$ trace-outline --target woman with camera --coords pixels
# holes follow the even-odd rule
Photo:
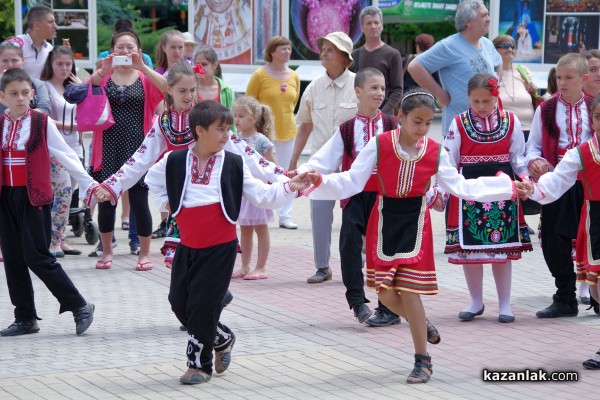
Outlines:
[[[92,156],[90,161],[91,175],[97,182],[102,182],[116,172],[127,162],[142,143],[146,132],[150,130],[155,109],[164,98],[163,94],[166,89],[166,79],[143,63],[139,37],[134,32],[122,32],[113,35],[111,42],[111,54],[102,61],[102,66],[91,77],[93,85],[103,85],[110,104],[115,124],[107,130],[94,132],[92,144]],[[140,243],[140,248],[136,270],[143,271],[153,269],[149,256],[152,221],[148,203],[148,188],[141,180],[129,190],[131,208],[135,216]],[[97,269],[109,269],[112,264],[113,254],[111,242],[114,230],[116,206],[108,202],[98,204],[98,222],[103,250],[102,257],[96,264]]]

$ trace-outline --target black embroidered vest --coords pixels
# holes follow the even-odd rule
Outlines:
[[[239,216],[241,204],[243,185],[243,162],[242,157],[231,152],[225,151],[220,179],[221,192],[220,192],[222,208],[226,217],[230,222],[235,223]],[[175,215],[180,209],[184,186],[187,178],[187,173],[186,169],[188,149],[182,149],[171,152],[168,157],[166,165],[166,184],[170,210]]]

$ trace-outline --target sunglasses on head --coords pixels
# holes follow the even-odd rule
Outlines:
[[[507,48],[514,49],[515,47],[515,45],[507,42],[508,43],[502,43],[495,46],[497,49],[500,48]]]
[[[0,44],[0,48],[6,47],[21,48],[21,47],[18,43],[11,41],[5,41],[1,43]]]

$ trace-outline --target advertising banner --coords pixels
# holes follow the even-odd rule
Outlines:
[[[426,21],[430,22],[448,20],[452,19],[455,13],[458,4],[461,0],[426,0],[422,1],[414,0],[380,0],[378,6],[384,15],[395,15],[404,21]]]

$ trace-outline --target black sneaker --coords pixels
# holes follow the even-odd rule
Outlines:
[[[37,333],[40,330],[36,319],[29,321],[16,321],[5,329],[0,331],[0,336],[17,336],[27,334]]]
[[[233,299],[233,295],[232,294],[228,289],[226,293],[224,296],[221,301],[223,307],[225,307],[230,304]]]
[[[381,327],[388,326],[401,323],[401,320],[399,316],[392,313],[388,310],[384,308],[377,307],[375,310],[375,313],[373,317],[369,318],[366,322],[369,326],[377,327]]]
[[[92,322],[95,309],[94,304],[88,302],[85,306],[73,312],[74,318],[76,325],[76,334],[81,335],[88,329]]]
[[[167,232],[167,228],[166,226],[167,220],[162,220],[157,229],[153,232],[152,231],[151,238],[153,239],[166,237]]]
[[[227,370],[231,362],[231,355],[232,349],[235,343],[236,337],[232,332],[231,334],[231,341],[229,345],[224,349],[219,351],[215,351],[215,359],[214,363],[216,373],[221,373]]]
[[[354,312],[354,315],[360,323],[364,323],[373,313],[365,303],[360,303],[359,304],[355,304],[352,308]]]
[[[535,317],[542,318],[547,318],[570,317],[574,317],[578,315],[578,310],[577,306],[572,306],[565,303],[559,301],[555,298],[552,304],[548,307],[544,309],[537,312]]]

